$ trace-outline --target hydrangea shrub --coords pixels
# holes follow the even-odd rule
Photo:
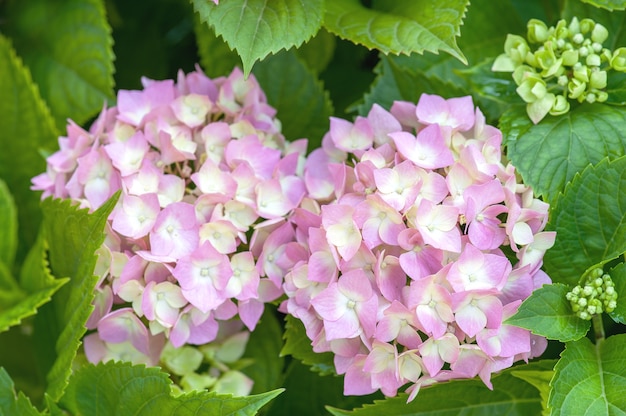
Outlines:
[[[192,382],[192,374],[203,361],[202,353],[192,348],[176,349],[190,345],[204,345],[218,340],[241,352],[225,362],[232,362],[242,354],[248,338],[246,332],[255,328],[267,302],[277,299],[282,293],[283,277],[290,265],[283,254],[285,244],[295,239],[293,227],[286,219],[305,195],[305,185],[301,173],[307,142],[303,140],[287,143],[281,133],[281,126],[254,77],[246,79],[238,68],[227,77],[211,79],[198,69],[186,75],[180,72],[177,80],[158,81],[143,79],[144,90],[118,92],[117,106],[104,109],[88,131],[69,121],[67,136],[59,138],[60,150],[47,158],[47,172],[33,179],[33,189],[43,191],[42,197],[68,198],[93,211],[117,192],[121,193],[118,203],[108,219],[105,242],[99,251],[98,284],[94,311],[87,325],[92,332],[84,340],[86,357],[93,363],[113,359],[156,365],[161,362],[178,375],[190,375],[186,383],[194,387],[203,386],[202,381]],[[232,392],[248,394],[251,381],[244,381],[244,387]],[[205,355],[211,359],[220,355],[205,349]]]
[[[310,197],[317,202],[297,209],[293,218],[298,242],[306,248],[308,255],[286,275],[284,288],[288,298],[280,307],[301,320],[316,352],[333,352],[336,372],[345,375],[344,394],[351,395],[369,394],[379,389],[387,396],[395,396],[399,388],[408,384],[409,401],[415,397],[421,387],[441,381],[478,376],[491,388],[490,375],[519,361],[540,355],[547,346],[545,338],[534,336],[529,331],[505,323],[532,291],[551,280],[541,269],[543,253],[553,245],[556,233],[544,231],[549,205],[533,196],[533,191],[518,180],[515,168],[502,157],[501,131],[485,123],[484,116],[469,97],[445,99],[439,96],[423,94],[417,104],[397,100],[388,112],[375,104],[366,117],[357,117],[353,123],[333,117],[322,148],[314,150],[306,161],[304,176]]]

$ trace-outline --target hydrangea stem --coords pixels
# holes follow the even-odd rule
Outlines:
[[[605,332],[601,314],[596,314],[592,316],[592,324],[594,332],[596,342],[600,342],[599,341],[604,339],[605,337]]]

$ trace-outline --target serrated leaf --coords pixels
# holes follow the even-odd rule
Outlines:
[[[541,371],[535,370],[533,371],[517,370],[511,372],[512,375],[525,381],[537,388],[540,394],[542,402],[542,415],[548,416],[550,412],[548,408],[548,402],[550,390],[550,386],[549,384],[554,375],[554,371],[551,370],[547,371]]]
[[[540,361],[536,363],[518,366],[514,367],[492,377],[493,390],[489,390],[480,380],[459,380],[443,383],[439,383],[421,389],[414,401],[407,403],[407,394],[401,394],[396,397],[376,402],[351,411],[328,408],[329,412],[336,416],[350,415],[359,416],[447,416],[458,415],[471,416],[494,415],[521,416],[541,414],[541,398],[537,389],[526,382],[512,375],[511,371],[526,370],[541,370],[550,369],[553,363]]]
[[[172,415],[181,416],[206,414],[207,415],[253,415],[263,406],[281,393],[283,389],[274,390],[266,393],[244,397],[238,397],[198,391],[174,397],[171,390],[171,381],[166,373],[162,372],[157,368],[147,368],[141,365],[134,366],[129,363],[109,362],[104,364],[88,365],[77,371],[71,378],[64,396],[61,398],[60,405],[72,414],[91,415],[103,415],[167,416]]]
[[[565,342],[579,339],[585,336],[590,327],[590,322],[577,317],[565,296],[569,289],[567,285],[558,284],[545,285],[533,292],[520,306],[517,313],[508,319],[505,323],[528,329],[533,333],[551,339]]]
[[[590,166],[574,178],[566,188],[564,193],[557,198],[556,203],[552,208],[548,228],[556,230],[557,236],[554,246],[544,255],[544,266],[553,281],[566,283],[573,286],[587,270],[612,260],[626,251],[626,157],[621,157],[612,161],[605,159],[596,165]]]
[[[284,336],[285,343],[281,351],[281,355],[291,355],[302,362],[306,365],[311,367],[312,370],[318,372],[322,375],[335,374],[333,359],[333,354],[329,352],[321,353],[317,353],[313,352],[311,342],[307,336],[304,326],[301,321],[291,315],[287,315]]]
[[[604,8],[610,11],[618,10],[622,10],[626,9],[626,2],[623,0],[580,0],[586,3],[590,4],[596,7]]]
[[[50,266],[55,276],[68,276],[71,280],[55,298],[52,304],[56,326],[56,333],[51,334],[57,357],[47,375],[48,384],[46,392],[54,400],[58,400],[62,395],[71,371],[71,364],[75,357],[82,337],[86,331],[85,324],[93,308],[91,304],[97,279],[93,274],[97,258],[95,252],[104,240],[104,227],[108,217],[119,197],[118,193],[90,215],[86,209],[79,209],[69,200],[49,199],[43,200],[44,223],[45,237],[48,241]]]
[[[0,155],[0,177],[6,182],[19,209],[18,213],[20,254],[25,255],[27,249],[35,240],[41,219],[38,195],[29,190],[31,178],[45,170],[45,161],[38,152],[41,147],[56,147],[56,134],[53,121],[48,110],[31,78],[30,72],[25,68],[7,39],[0,34],[0,98],[0,141],[2,148]]]
[[[245,76],[249,74],[256,61],[263,59],[271,53],[275,54],[281,50],[299,46],[317,33],[322,24],[324,0],[278,0],[269,2],[264,0],[232,0],[216,5],[211,0],[192,0],[194,8],[204,22],[214,28],[216,34],[222,37],[231,48],[236,50],[241,58]]]
[[[376,49],[386,54],[405,54],[429,52],[436,53],[443,51],[466,63],[466,59],[457,46],[456,41],[466,8],[469,2],[465,0],[446,0],[442,1],[418,0],[400,0],[378,4],[385,10],[368,9],[357,0],[336,0],[327,2],[324,23],[326,29],[340,37],[365,46],[370,49]]]
[[[104,5],[101,0],[29,0],[9,3],[7,32],[13,39],[18,52],[30,69],[44,99],[48,102],[58,127],[63,128],[68,117],[80,124],[84,122],[102,109],[104,102],[113,98],[113,59],[111,30],[106,19]]]
[[[618,295],[616,308],[610,313],[611,318],[616,322],[623,324],[626,324],[626,263],[619,263],[618,265],[609,271],[609,273],[615,286],[615,290]]]
[[[30,400],[22,393],[16,394],[13,381],[4,368],[0,367],[0,416],[12,416],[16,415],[23,416],[37,416],[42,415],[30,402]]]
[[[194,31],[198,48],[198,53],[200,57],[200,63],[206,75],[211,78],[215,78],[221,76],[227,76],[237,66],[241,65],[241,60],[235,51],[232,50],[222,39],[215,35],[214,31],[201,21],[198,14],[194,12]]]
[[[13,265],[17,248],[18,230],[17,210],[12,196],[5,182],[0,179],[0,261],[7,265]]]
[[[582,104],[563,116],[548,116],[536,125],[529,120],[523,107],[513,107],[502,116],[500,124],[508,148],[507,155],[523,178],[526,184],[532,186],[536,195],[541,195],[551,202],[565,187],[577,172],[581,172],[588,164],[596,164],[607,156],[613,159],[626,154],[626,130],[619,127],[626,123],[626,108],[597,104]]]
[[[309,150],[319,147],[323,136],[329,128],[329,118],[333,113],[333,108],[328,95],[320,81],[316,77],[295,55],[293,51],[286,51],[270,57],[256,65],[253,72],[266,95],[268,101],[277,111],[277,118],[282,122],[282,132],[288,140],[295,140],[303,138],[309,138]]]
[[[566,348],[555,368],[555,374],[551,384],[552,388],[549,401],[552,416],[581,414],[592,415],[626,415],[626,397],[624,393],[626,385],[626,356],[624,352],[626,345],[626,333],[599,340],[595,346],[586,338],[566,344]]]
[[[266,305],[266,309],[257,326],[250,336],[243,358],[252,359],[252,364],[240,370],[250,377],[254,382],[252,394],[259,393],[271,390],[281,386],[285,364],[285,360],[280,354],[282,346],[282,328],[275,315],[275,309]]]

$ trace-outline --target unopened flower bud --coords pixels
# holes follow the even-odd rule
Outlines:
[[[579,60],[579,55],[578,50],[566,50],[561,54],[562,64],[566,66],[574,66]]]
[[[580,23],[577,17],[573,17],[568,27],[570,34],[575,36],[575,35],[580,33]]]
[[[577,65],[575,66],[574,67],[573,76],[573,80],[577,80],[581,82],[589,82],[589,71],[586,65]]]
[[[589,103],[591,104],[597,101],[597,97],[595,93],[590,92],[585,96],[585,100]]]
[[[602,25],[598,23],[596,23],[593,28],[592,30],[591,37],[592,41],[601,44],[608,38],[608,30]]]
[[[523,37],[516,35],[509,34],[506,39],[504,48],[505,52],[515,63],[519,64],[523,63],[526,57],[527,53],[529,53],[530,49],[526,41]]]
[[[532,19],[528,21],[527,26],[528,31],[527,34],[528,40],[533,43],[544,43],[549,37],[549,31],[547,26],[544,22],[537,19]]]
[[[584,35],[592,31],[596,24],[595,23],[592,19],[586,18],[580,21],[580,29],[582,34]]]
[[[602,89],[606,87],[607,85],[607,72],[605,71],[592,71],[590,77],[589,86],[592,88],[598,89]]]
[[[614,51],[610,61],[610,66],[615,70],[622,72],[626,72],[626,47],[621,47]]]
[[[584,42],[584,37],[581,33],[577,33],[572,37],[572,41],[576,44],[582,44],[583,40]]]
[[[608,98],[608,93],[605,91],[597,91],[593,92],[597,95],[596,101],[599,102],[605,102]]]
[[[568,84],[568,97],[573,99],[577,99],[585,92],[586,88],[586,83],[578,80],[579,79],[572,79]]]
[[[568,112],[570,108],[570,105],[565,96],[561,95],[557,95],[552,107],[550,111],[550,114],[555,116],[562,115]]]
[[[601,61],[600,56],[594,53],[590,54],[586,57],[586,63],[588,66],[597,67],[601,65]]]
[[[524,101],[528,103],[532,103],[543,98],[546,94],[547,90],[545,81],[538,76],[530,76],[526,77],[516,90],[520,96]]]

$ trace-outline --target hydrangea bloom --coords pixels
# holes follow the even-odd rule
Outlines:
[[[188,348],[175,353],[172,349],[221,341],[229,343],[228,349],[242,351],[248,338],[237,334],[255,328],[266,303],[281,296],[284,273],[306,253],[293,252],[293,258],[284,255],[286,246],[296,238],[293,227],[286,219],[305,195],[305,186],[301,173],[307,144],[304,139],[287,144],[280,132],[281,126],[254,77],[245,80],[241,71],[236,69],[227,77],[210,79],[198,69],[187,75],[179,73],[177,81],[143,79],[143,91],[119,91],[116,107],[105,108],[87,132],[70,121],[66,136],[59,139],[60,150],[47,159],[47,172],[33,179],[33,189],[43,191],[42,197],[69,198],[94,211],[119,190],[121,195],[108,220],[106,241],[99,251],[99,276],[94,312],[87,326],[92,331],[84,341],[87,358],[93,362],[115,359],[169,366],[167,362],[193,360],[184,368],[197,369],[196,354]],[[186,385],[197,386],[207,384],[190,373]],[[220,361],[220,369],[227,368],[234,356]],[[242,377],[226,372],[231,381]],[[210,380],[215,384],[215,373],[211,372]],[[215,360],[221,354],[207,354]]]
[[[375,104],[366,117],[357,117],[353,123],[333,118],[321,149],[314,150],[306,162],[304,174],[309,195],[314,198],[298,208],[292,220],[296,226],[296,240],[309,254],[285,276],[284,288],[288,297],[281,305],[281,310],[302,320],[315,352],[332,351],[337,374],[345,374],[344,394],[368,394],[380,389],[386,396],[394,396],[405,384],[411,401],[422,386],[446,380],[479,376],[489,388],[491,373],[543,353],[547,341],[504,322],[534,289],[551,280],[540,269],[544,252],[554,243],[554,233],[544,231],[549,205],[535,198],[531,189],[518,182],[514,167],[502,160],[500,130],[486,124],[480,109],[475,109],[471,97],[446,99],[424,94],[417,104],[396,101],[389,112]]]

